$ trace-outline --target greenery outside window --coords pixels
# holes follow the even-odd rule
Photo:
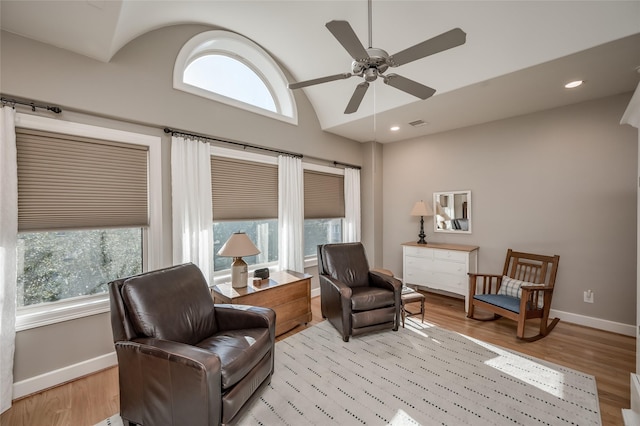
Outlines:
[[[315,258],[317,255],[317,246],[321,244],[338,243],[343,242],[342,231],[342,224],[343,220],[340,218],[335,218],[331,219],[306,219],[304,222],[304,257],[307,258],[311,257]]]
[[[18,246],[17,306],[21,307],[63,300],[76,297],[103,294],[108,291],[107,283],[114,279],[134,275],[142,272],[142,228],[124,228],[116,229],[35,232],[19,233],[18,238]]]

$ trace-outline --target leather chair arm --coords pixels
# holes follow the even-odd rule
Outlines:
[[[171,418],[178,424],[219,424],[221,417],[221,364],[217,355],[203,349],[185,344],[152,338],[142,338],[131,341],[121,341],[115,343],[119,366],[121,411],[128,413],[127,421],[139,424],[149,424],[160,423]],[[187,410],[175,410],[185,401],[185,394],[190,398]],[[148,406],[153,406],[154,410],[143,410]]]
[[[373,270],[369,272],[370,284],[376,287],[388,289],[392,291],[401,291],[402,287],[402,283],[397,279],[387,274],[377,271]]]
[[[320,275],[319,279],[326,284],[326,287],[332,289],[330,290],[339,293],[342,298],[346,298],[350,300],[352,295],[352,291],[350,287],[340,281],[337,280],[325,275]]]
[[[245,305],[219,304],[215,304],[215,312],[217,324],[220,330],[231,330],[257,328],[271,328],[275,329],[276,316],[274,311],[269,308]]]

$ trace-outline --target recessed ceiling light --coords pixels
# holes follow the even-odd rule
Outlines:
[[[401,128],[398,126],[393,126],[389,128],[391,129],[389,130],[393,131],[397,131]]]
[[[575,80],[577,81],[573,81],[566,84],[565,85],[564,87],[569,89],[574,88],[575,88],[582,85],[584,83],[583,80]]]

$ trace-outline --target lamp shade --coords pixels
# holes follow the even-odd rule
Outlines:
[[[245,232],[238,232],[233,234],[232,234],[218,252],[218,255],[226,257],[240,257],[256,255],[260,253],[260,250],[255,246]]]
[[[421,201],[415,203],[415,204],[410,214],[412,216],[433,216],[433,212],[431,208],[428,204],[421,200]]]

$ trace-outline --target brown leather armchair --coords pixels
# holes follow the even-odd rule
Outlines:
[[[275,312],[270,309],[250,306],[214,304],[206,282],[200,270],[194,264],[185,264],[109,282],[112,327],[119,368],[120,400],[120,413],[124,423],[144,425],[214,425],[230,423],[252,397],[268,385],[273,371],[275,336]]]
[[[356,335],[371,331],[391,328],[397,332],[400,321],[402,283],[392,276],[376,271],[370,271],[364,248],[361,243],[342,243],[318,245],[318,265],[321,294],[321,310],[323,318],[327,318],[342,335],[344,341],[348,342],[351,335]]]

